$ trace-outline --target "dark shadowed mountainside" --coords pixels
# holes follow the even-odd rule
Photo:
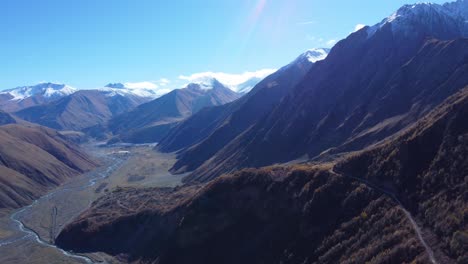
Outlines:
[[[174,171],[179,172],[192,170],[196,168],[244,131],[254,124],[266,114],[270,112],[281,100],[307,73],[313,66],[317,50],[310,50],[300,56],[293,62],[267,77],[255,86],[253,90],[239,100],[227,105],[205,109],[194,115],[170,131],[166,137],[161,141],[158,147],[161,151],[170,152],[183,149],[179,156],[179,160],[174,167]],[[324,58],[329,51],[328,49],[320,49],[320,53]]]
[[[183,151],[180,159],[173,169],[174,173],[196,170],[185,180],[190,181],[207,181],[224,173],[247,167],[255,167],[291,161],[306,156],[312,159],[325,151],[333,153],[360,149],[385,138],[415,122],[448,97],[468,84],[468,48],[467,31],[460,28],[460,16],[449,15],[447,10],[438,5],[430,4],[419,4],[414,6],[404,6],[397,13],[396,19],[389,18],[374,26],[364,28],[338,43],[331,51],[326,59],[315,64],[305,77],[283,99],[275,108],[245,131],[239,131],[220,146],[215,142],[202,143]],[[466,8],[468,1],[459,1],[460,8]]]

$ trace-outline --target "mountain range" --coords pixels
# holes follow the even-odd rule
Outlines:
[[[172,127],[179,122],[206,107],[216,106],[226,104],[239,98],[240,94],[234,92],[215,79],[211,79],[201,83],[192,83],[183,89],[177,89],[161,97],[139,106],[133,110],[119,115],[111,119],[108,123],[109,130],[121,140],[125,142],[139,143],[158,142],[167,132]]]
[[[188,84],[185,89],[177,89],[167,93],[162,90],[150,88],[144,88],[131,84],[111,83],[102,88],[90,90],[77,90],[64,84],[43,83],[35,86],[21,87],[0,92],[0,109],[1,109],[27,121],[60,130],[66,130],[83,131],[92,136],[106,139],[109,135],[113,135],[112,141],[145,142],[155,142],[164,136],[166,132],[176,124],[191,115],[206,107],[221,105],[238,99],[243,94],[232,91],[233,89],[213,78],[204,78],[203,81]],[[251,77],[242,88],[248,90],[250,85],[255,85],[260,79]]]
[[[17,87],[17,88],[6,90],[0,92],[0,109],[9,112],[14,112],[25,108],[42,104],[46,103],[71,94],[77,91],[75,88],[68,86],[64,84],[46,83],[42,83],[32,86]]]
[[[178,187],[151,187],[134,184],[104,191],[88,208],[66,224],[54,241],[57,246],[74,254],[101,253],[122,263],[278,263],[291,264],[320,263],[468,263],[468,0],[458,0],[443,5],[428,3],[405,5],[375,25],[363,27],[337,43],[332,49],[318,48],[307,51],[288,64],[262,79],[255,76],[239,84],[221,83],[212,72],[179,77],[190,82],[183,88],[170,91],[126,83],[110,83],[104,87],[91,90],[78,90],[64,84],[45,83],[0,91],[0,208],[19,208],[30,203],[51,189],[80,174],[96,168],[99,164],[76,144],[85,141],[88,137],[106,141],[109,148],[114,143],[159,143],[153,148],[141,147],[136,155],[129,151],[123,152],[139,166],[153,157],[144,151],[175,153],[177,160],[169,170],[174,174],[186,174]]]
[[[27,121],[59,130],[74,130],[78,131],[95,126],[101,125],[114,116],[129,110],[148,100],[138,96],[122,95],[116,94],[112,91],[90,90],[81,90],[72,94],[46,104],[43,104],[27,108],[14,113],[17,116]]]
[[[468,165],[468,25],[468,0],[459,0],[442,5],[424,3],[404,6],[374,26],[362,28],[339,42],[329,51],[312,51],[267,77],[241,98],[228,104],[202,109],[170,129],[157,147],[160,151],[177,152],[178,159],[171,171],[176,173],[190,172],[183,185],[175,188],[120,188],[100,198],[87,210],[62,230],[56,241],[60,247],[77,252],[105,252],[129,262],[156,263],[468,263],[467,185]]]

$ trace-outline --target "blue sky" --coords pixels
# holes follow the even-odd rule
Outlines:
[[[181,85],[180,75],[189,76],[196,73],[209,71],[236,74],[263,69],[273,69],[281,67],[309,48],[331,46],[334,42],[347,36],[357,24],[374,24],[392,13],[402,5],[415,2],[402,0],[363,0],[359,1],[337,0],[184,0],[161,1],[155,0],[85,0],[75,1],[53,0],[6,0],[0,2],[0,60],[0,90],[45,81],[62,82],[78,88],[97,88],[111,82],[152,82],[161,85],[160,79],[170,80],[169,86]],[[432,1],[440,4],[446,1]]]

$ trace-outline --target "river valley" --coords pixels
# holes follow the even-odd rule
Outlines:
[[[30,205],[17,210],[0,210],[0,263],[120,263],[117,259],[101,253],[82,255],[64,251],[54,246],[54,240],[64,226],[88,207],[95,199],[116,188],[127,187],[173,187],[179,185],[183,175],[172,175],[167,171],[175,161],[175,156],[171,154],[162,154],[154,151],[153,145],[130,145],[107,147],[98,147],[98,144],[89,144],[84,146],[90,154],[101,162],[102,166],[92,171],[79,176],[51,191],[35,201]]]

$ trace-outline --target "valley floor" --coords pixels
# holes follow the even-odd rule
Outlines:
[[[70,256],[53,246],[54,239],[65,225],[83,211],[88,208],[95,199],[116,188],[127,187],[173,187],[179,185],[184,175],[172,175],[167,171],[175,163],[175,156],[170,154],[164,154],[154,151],[152,145],[140,145],[118,146],[101,148],[91,144],[84,146],[96,159],[102,160],[104,165],[93,171],[79,176],[54,190],[37,200],[31,205],[15,211],[9,210],[0,211],[0,263],[85,263],[91,260],[98,262],[118,263],[118,261],[104,254],[94,254],[83,257],[77,256]],[[21,231],[20,223],[25,225]]]

